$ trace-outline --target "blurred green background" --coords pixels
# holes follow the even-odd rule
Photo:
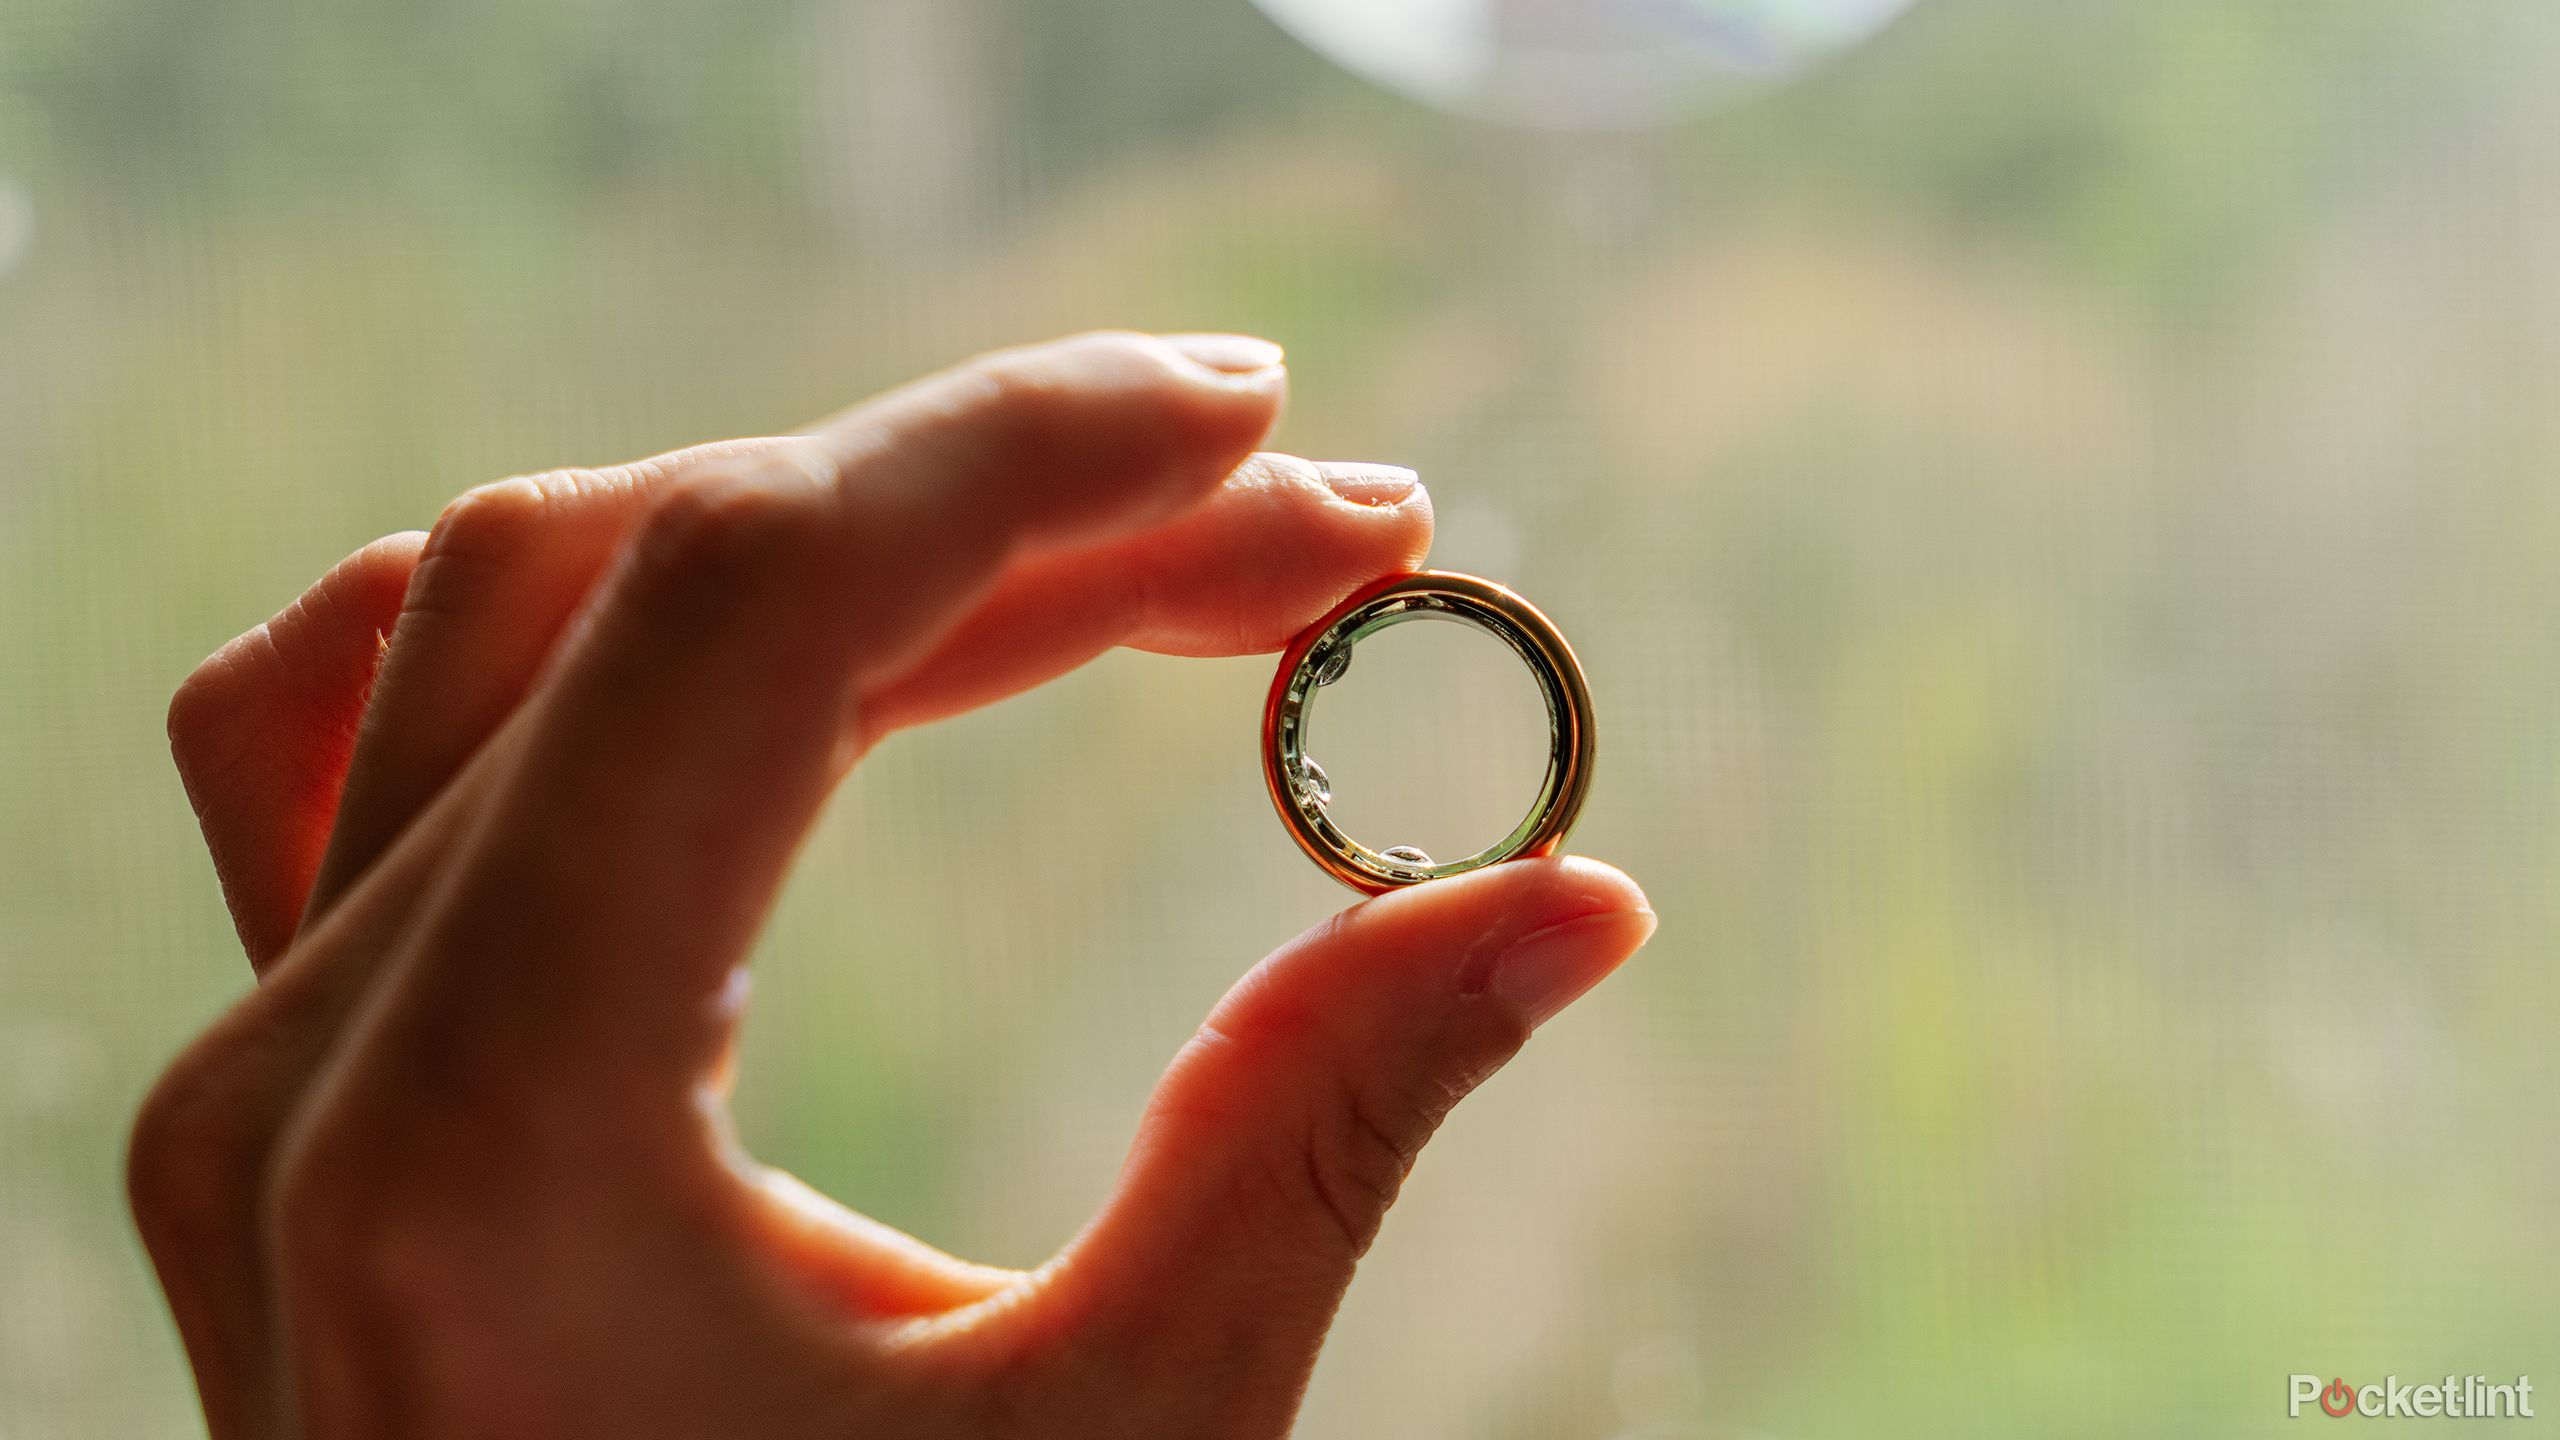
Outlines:
[[[1352,80],[1236,0],[0,0],[0,1440],[190,1434],[184,1366],[120,1208],[121,1125],[160,1062],[248,982],[161,739],[164,698],[193,663],[351,550],[489,477],[786,427],[970,350],[1092,325],[1256,330],[1290,346],[1297,386],[1284,447],[1415,464],[1434,487],[1445,563],[1514,582],[1565,626],[1594,676],[1603,763],[1577,844],[1635,872],[1665,919],[1655,945],[1454,1116],[1387,1225],[1317,1374],[1302,1434],[1411,1437],[2242,1436],[2285,1432],[2287,1374],[2546,1376],[2560,1408],[2560,486],[2560,11],[2543,0],[1930,0],[1835,66],[1729,112],[1638,135],[1539,136],[1437,114]],[[1035,695],[886,746],[841,797],[769,935],[738,1106],[752,1145],[846,1201],[974,1258],[1036,1263],[1096,1205],[1157,1069],[1243,967],[1347,898],[1295,854],[1262,797],[1253,738],[1268,664],[1117,656]],[[1512,733],[1445,703],[1427,767],[1461,790]]]

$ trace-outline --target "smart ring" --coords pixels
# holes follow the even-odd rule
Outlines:
[[[1427,571],[1386,578],[1356,592],[1295,639],[1283,653],[1266,704],[1263,725],[1263,769],[1273,804],[1298,845],[1316,864],[1348,886],[1372,894],[1480,869],[1518,857],[1548,855],[1561,843],[1587,796],[1595,757],[1591,699],[1581,665],[1557,628],[1530,603],[1505,587],[1462,573]],[[1430,618],[1458,620],[1488,631],[1522,659],[1539,685],[1550,725],[1550,760],[1535,803],[1510,834],[1474,855],[1442,863],[1407,845],[1376,850],[1348,836],[1330,817],[1331,781],[1306,748],[1315,693],[1344,675],[1360,640],[1395,625]]]

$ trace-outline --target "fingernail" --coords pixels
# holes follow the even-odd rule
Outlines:
[[[1189,358],[1209,368],[1228,374],[1242,375],[1275,368],[1284,362],[1285,352],[1280,345],[1258,337],[1219,333],[1165,335],[1159,338]]]
[[[1340,497],[1358,504],[1383,507],[1399,504],[1411,495],[1419,483],[1419,477],[1413,470],[1397,466],[1359,462],[1316,462],[1317,471],[1326,484]]]
[[[1512,944],[1497,961],[1490,989],[1519,1010],[1532,1028],[1542,1024],[1603,979],[1647,941],[1659,923],[1653,911],[1642,909],[1589,915],[1532,932]]]

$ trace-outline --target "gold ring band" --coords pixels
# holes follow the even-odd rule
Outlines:
[[[1345,884],[1370,895],[1482,868],[1518,857],[1546,855],[1562,841],[1587,797],[1594,761],[1592,706],[1584,671],[1559,630],[1529,602],[1503,586],[1454,572],[1427,571],[1390,577],[1357,591],[1296,638],[1283,653],[1267,700],[1263,725],[1263,769],[1273,803],[1296,843],[1316,864]],[[1390,626],[1424,618],[1453,619],[1480,627],[1502,641],[1527,664],[1541,689],[1550,725],[1550,758],[1545,778],[1530,811],[1510,834],[1476,854],[1443,864],[1408,846],[1376,851],[1348,836],[1329,816],[1330,781],[1305,750],[1311,706],[1317,690],[1341,678],[1357,642]]]

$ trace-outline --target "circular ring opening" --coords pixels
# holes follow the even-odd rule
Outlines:
[[[1297,638],[1284,652],[1265,708],[1263,756],[1266,781],[1276,809],[1297,843],[1321,868],[1355,889],[1371,894],[1490,866],[1519,856],[1550,854],[1570,828],[1589,789],[1594,749],[1590,697],[1580,665],[1556,626],[1521,596],[1489,581],[1451,572],[1421,572],[1382,580],[1352,595]],[[1521,658],[1540,687],[1549,722],[1550,747],[1546,773],[1531,809],[1509,834],[1478,853],[1444,863],[1408,846],[1374,850],[1345,833],[1331,818],[1332,782],[1306,749],[1316,692],[1343,676],[1359,641],[1389,627],[1429,617],[1456,620],[1489,632]]]

